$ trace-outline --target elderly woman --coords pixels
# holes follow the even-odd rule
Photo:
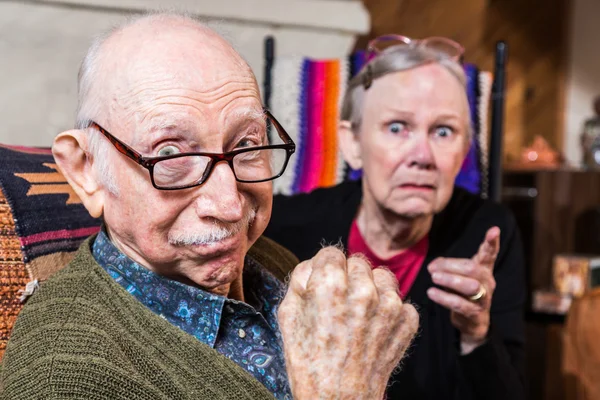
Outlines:
[[[375,265],[387,266],[397,277],[401,293],[416,306],[421,318],[421,329],[407,357],[389,383],[388,399],[519,399],[524,397],[524,323],[522,316],[525,297],[523,256],[519,233],[512,215],[501,206],[453,186],[472,139],[465,86],[466,79],[460,61],[462,47],[448,39],[434,38],[418,41],[389,36],[370,43],[374,57],[350,83],[344,99],[339,127],[341,147],[345,159],[353,169],[363,169],[362,180],[292,197],[276,196],[270,225],[266,234],[291,250],[301,259],[311,258],[324,243],[342,243],[349,253],[362,253]]]

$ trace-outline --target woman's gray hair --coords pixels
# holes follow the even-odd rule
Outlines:
[[[421,46],[407,46],[391,47],[376,56],[356,75],[350,81],[342,101],[341,120],[350,122],[353,130],[357,131],[362,122],[363,104],[365,93],[374,80],[389,74],[408,70],[428,64],[435,63],[440,65],[453,75],[466,90],[466,75],[461,64],[443,53]],[[467,128],[468,136],[471,139],[471,124],[469,123]]]

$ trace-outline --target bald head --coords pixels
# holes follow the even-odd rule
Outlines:
[[[206,101],[210,102],[211,93],[220,86],[230,84],[254,88],[252,96],[260,96],[254,75],[246,62],[224,38],[198,21],[186,15],[169,13],[157,13],[135,17],[99,36],[90,47],[81,65],[78,78],[78,105],[76,119],[76,128],[84,130],[92,120],[104,123],[107,128],[132,132],[137,122],[147,116],[139,113],[140,108],[152,107],[151,91],[155,100],[163,90],[179,87],[189,94],[194,91],[207,92]],[[111,167],[106,160],[111,145],[97,132],[91,130],[88,141],[89,151],[97,161],[95,168],[97,178],[114,196],[119,193]],[[171,124],[154,117],[154,125]],[[139,107],[144,99],[148,105]]]
[[[194,79],[200,78],[208,85],[217,85],[224,82],[233,70],[245,74],[251,79],[255,79],[247,63],[224,38],[198,21],[185,15],[168,13],[159,13],[136,17],[113,29],[98,38],[89,49],[82,63],[79,74],[78,87],[79,91],[77,117],[77,127],[81,128],[90,120],[102,115],[109,118],[114,117],[115,104],[111,104],[111,99],[120,98],[128,91],[135,90],[136,84],[147,79],[149,75]]]

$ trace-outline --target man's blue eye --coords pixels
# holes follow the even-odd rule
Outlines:
[[[244,148],[253,146],[255,144],[251,141],[252,140],[244,139],[240,141],[236,147],[239,148]]]
[[[257,138],[251,137],[253,138],[248,137],[244,138],[239,141],[235,148],[242,148],[255,147],[263,145]]]
[[[171,145],[168,145],[158,150],[158,156],[162,157],[180,153],[179,149],[175,146]]]

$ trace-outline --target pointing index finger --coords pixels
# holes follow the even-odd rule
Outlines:
[[[493,268],[495,260],[498,254],[500,247],[500,229],[497,227],[491,227],[486,233],[486,235],[478,250],[477,254],[473,257],[473,261],[480,265],[486,266],[490,268]]]

